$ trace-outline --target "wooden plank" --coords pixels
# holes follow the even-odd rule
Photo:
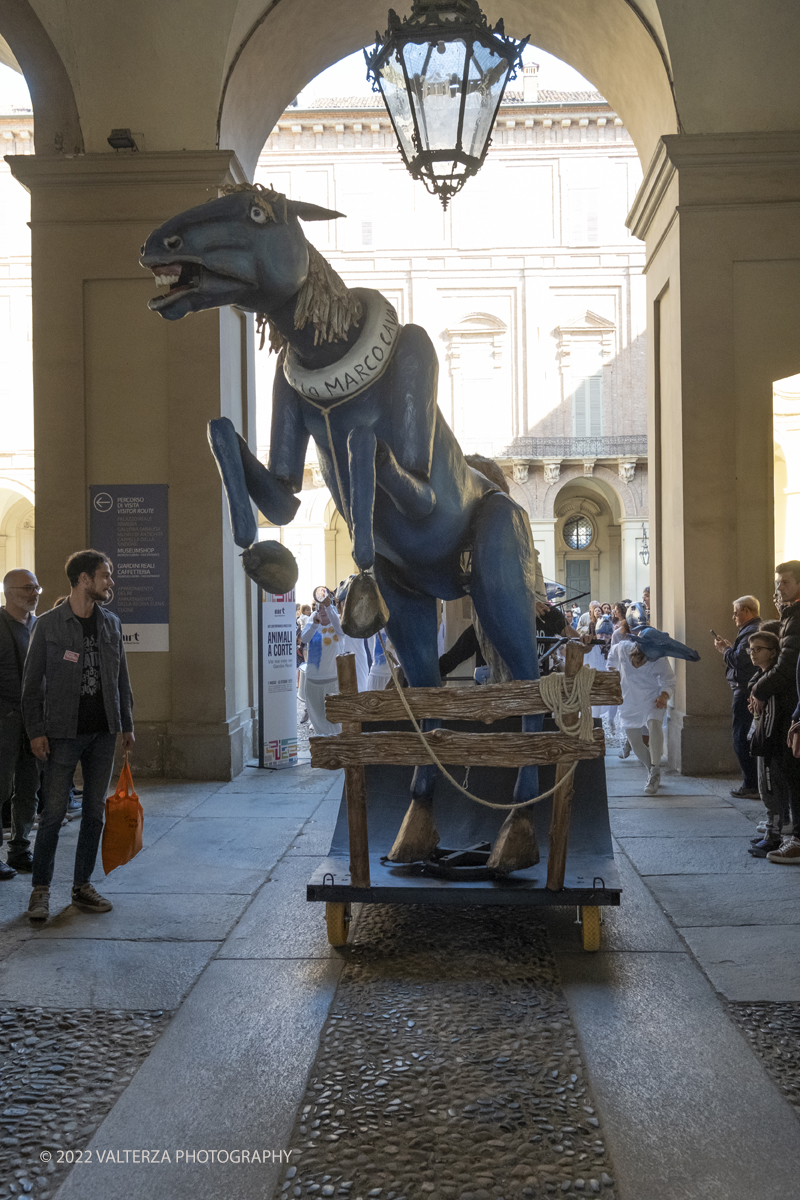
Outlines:
[[[497,685],[486,685],[481,687],[404,689],[404,695],[417,719],[434,718],[490,722],[511,716],[533,715],[549,711],[542,701],[538,681],[515,681]],[[406,710],[396,690],[361,692],[354,695],[329,695],[326,699],[326,715],[333,724],[349,720],[368,721],[391,721],[408,719]],[[621,704],[622,698],[618,671],[597,673],[591,692],[591,704],[600,706]]]
[[[474,734],[438,729],[424,735],[444,764],[511,767],[565,763],[600,757],[606,752],[602,729],[595,729],[592,743],[560,732]],[[381,732],[310,739],[312,766],[325,769],[335,769],[377,764],[420,765],[431,761],[415,732]]]
[[[552,891],[561,891],[564,884],[568,837],[571,814],[574,774],[565,779],[570,765],[562,760],[556,771],[556,790],[553,796],[549,839],[547,888]],[[566,653],[565,674],[568,679],[574,677],[581,668],[583,661],[583,652],[578,645],[572,643],[567,645]],[[575,727],[579,719],[576,715],[564,717],[564,726]]]
[[[350,859],[350,875],[352,887],[370,887],[369,853],[367,817],[367,795],[364,769],[362,765],[351,765],[346,768],[345,775]],[[337,670],[340,692],[344,695],[359,693],[355,659],[354,654],[344,654],[337,657]],[[361,722],[346,719],[343,724],[343,735],[361,740]]]

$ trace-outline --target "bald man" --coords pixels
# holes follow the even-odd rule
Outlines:
[[[31,872],[32,864],[29,836],[34,821],[39,783],[39,764],[31,751],[24,727],[21,709],[21,684],[25,659],[36,618],[35,612],[41,590],[35,575],[30,571],[18,569],[7,573],[3,580],[5,604],[0,610],[0,809],[11,796],[11,837],[9,843],[7,864],[0,863],[0,880],[12,879],[18,871]]]

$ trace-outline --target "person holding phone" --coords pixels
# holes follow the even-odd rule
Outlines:
[[[732,732],[734,749],[743,774],[743,782],[737,787],[731,789],[731,794],[736,798],[760,799],[758,784],[757,765],[750,752],[749,734],[752,721],[752,717],[749,709],[750,685],[757,670],[749,654],[749,638],[760,629],[760,601],[752,595],[744,595],[733,602],[733,621],[738,629],[734,643],[711,631],[716,650],[723,656],[727,680],[732,690]]]

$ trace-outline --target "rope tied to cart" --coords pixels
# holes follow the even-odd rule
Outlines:
[[[561,732],[588,742],[593,741],[593,723],[590,696],[597,669],[583,666],[574,677],[569,692],[565,690],[566,677],[560,673],[554,673],[540,678],[539,683],[542,700],[552,712],[556,724]],[[571,780],[578,763],[574,762],[562,778],[551,788],[537,796],[525,801],[507,804],[496,803],[477,796],[457,781],[440,760],[421,728],[404,693],[391,656],[388,652],[381,631],[378,635],[398,694],[415,731],[431,760],[454,787],[471,800],[488,808],[507,811],[528,807],[551,796]],[[575,715],[579,717],[577,725],[568,727],[564,718]]]

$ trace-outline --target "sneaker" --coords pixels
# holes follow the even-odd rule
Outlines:
[[[50,890],[48,886],[33,886],[32,893],[27,912],[28,917],[32,921],[45,921],[49,916],[49,904]]]
[[[644,795],[651,796],[657,794],[660,784],[660,771],[651,768],[649,775],[647,784],[644,789]]]
[[[0,881],[6,881],[16,877],[17,872],[13,867],[0,861]]]
[[[93,913],[104,913],[112,910],[113,906],[110,901],[100,895],[90,883],[86,883],[78,887],[72,886],[72,904],[81,911]]]
[[[303,714],[300,720],[300,725],[307,723],[309,720],[309,715],[307,709],[305,709]]]
[[[730,790],[730,794],[736,798],[742,798],[754,800],[761,800],[759,790],[747,788],[743,785],[738,788]]]
[[[67,822],[82,816],[82,799],[71,796],[67,806],[66,817]]]
[[[631,752],[631,748],[630,744],[627,740],[623,748],[618,757],[623,760],[628,758]]]
[[[752,844],[749,848],[749,853],[753,856],[759,858],[766,858],[769,853],[779,850],[782,844],[782,840],[776,835],[768,835]]]
[[[766,857],[769,862],[780,864],[793,865],[800,865],[800,839],[794,836],[790,836],[783,841],[778,849],[768,853]]]

